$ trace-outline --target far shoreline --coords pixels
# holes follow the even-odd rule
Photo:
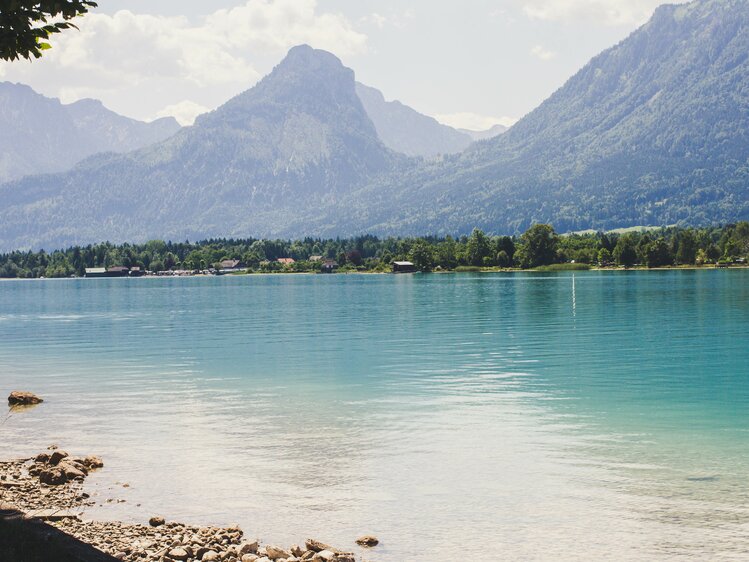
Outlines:
[[[42,277],[22,278],[0,277],[0,282],[84,280],[93,280],[174,279],[229,278],[294,276],[320,276],[324,277],[341,276],[401,276],[429,274],[442,275],[514,273],[536,274],[543,273],[555,274],[562,273],[579,273],[594,272],[617,273],[645,272],[688,271],[744,271],[749,270],[749,264],[733,264],[729,266],[712,265],[679,265],[648,268],[647,266],[619,267],[602,267],[598,266],[582,267],[565,267],[545,266],[530,269],[489,267],[485,268],[466,268],[462,270],[443,270],[421,271],[406,273],[398,273],[379,271],[349,271],[329,273],[322,273],[311,271],[294,272],[290,271],[268,272],[239,272],[221,275],[200,274],[164,275],[145,275],[138,277],[88,277],[84,276],[64,277]],[[554,264],[558,266],[563,266],[567,264]]]

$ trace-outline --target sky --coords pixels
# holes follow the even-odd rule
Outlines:
[[[499,122],[508,126],[535,108],[595,55],[620,41],[649,19],[660,0],[211,0],[99,0],[99,7],[77,22],[80,29],[68,31],[53,41],[53,49],[38,61],[0,62],[0,81],[24,82],[46,96],[59,97],[65,104],[88,97],[102,100],[109,109],[143,121],[170,115],[189,125],[199,113],[213,109],[250,87],[270,71],[292,46],[303,43],[331,51],[356,72],[357,80],[381,90],[389,100],[396,99],[449,125],[482,131]]]

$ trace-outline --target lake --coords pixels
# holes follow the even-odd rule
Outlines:
[[[86,480],[97,504],[85,516],[144,522],[152,515],[199,524],[240,524],[249,536],[287,545],[312,537],[352,550],[356,536],[375,533],[382,543],[366,557],[372,561],[435,561],[457,548],[463,560],[522,560],[695,558],[719,561],[749,557],[749,270],[701,271],[376,275],[324,275],[14,281],[0,282],[0,391],[31,390],[46,399],[41,406],[11,416],[0,428],[0,457],[36,454],[54,442],[71,453],[101,455],[106,467]]]

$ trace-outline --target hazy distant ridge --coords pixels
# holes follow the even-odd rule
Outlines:
[[[433,118],[419,113],[413,109],[397,101],[387,102],[380,90],[357,83],[357,93],[374,124],[380,138],[389,148],[410,156],[432,157],[437,155],[458,153],[466,149],[474,140],[472,136],[440,123]]]
[[[166,138],[174,134],[181,126],[172,118],[164,118],[148,123],[126,118],[107,109],[99,101],[87,99],[67,105],[62,104],[58,99],[45,97],[25,85],[2,82],[0,86],[0,182],[18,178],[28,174],[62,171],[68,169],[81,160],[98,152],[128,152]]]

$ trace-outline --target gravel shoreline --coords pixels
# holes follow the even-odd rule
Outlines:
[[[52,445],[48,450],[32,458],[0,461],[0,504],[43,520],[64,532],[120,560],[131,562],[276,562],[361,562],[362,558],[349,551],[344,551],[312,539],[307,539],[303,545],[295,545],[285,548],[272,545],[261,545],[258,540],[248,540],[239,527],[224,528],[207,526],[194,526],[165,521],[162,517],[152,517],[148,524],[139,525],[115,521],[107,522],[88,521],[83,519],[84,509],[95,504],[84,489],[83,482],[90,471],[103,469],[103,462],[97,457],[74,458]],[[356,542],[364,548],[377,545],[376,537],[360,537]]]

